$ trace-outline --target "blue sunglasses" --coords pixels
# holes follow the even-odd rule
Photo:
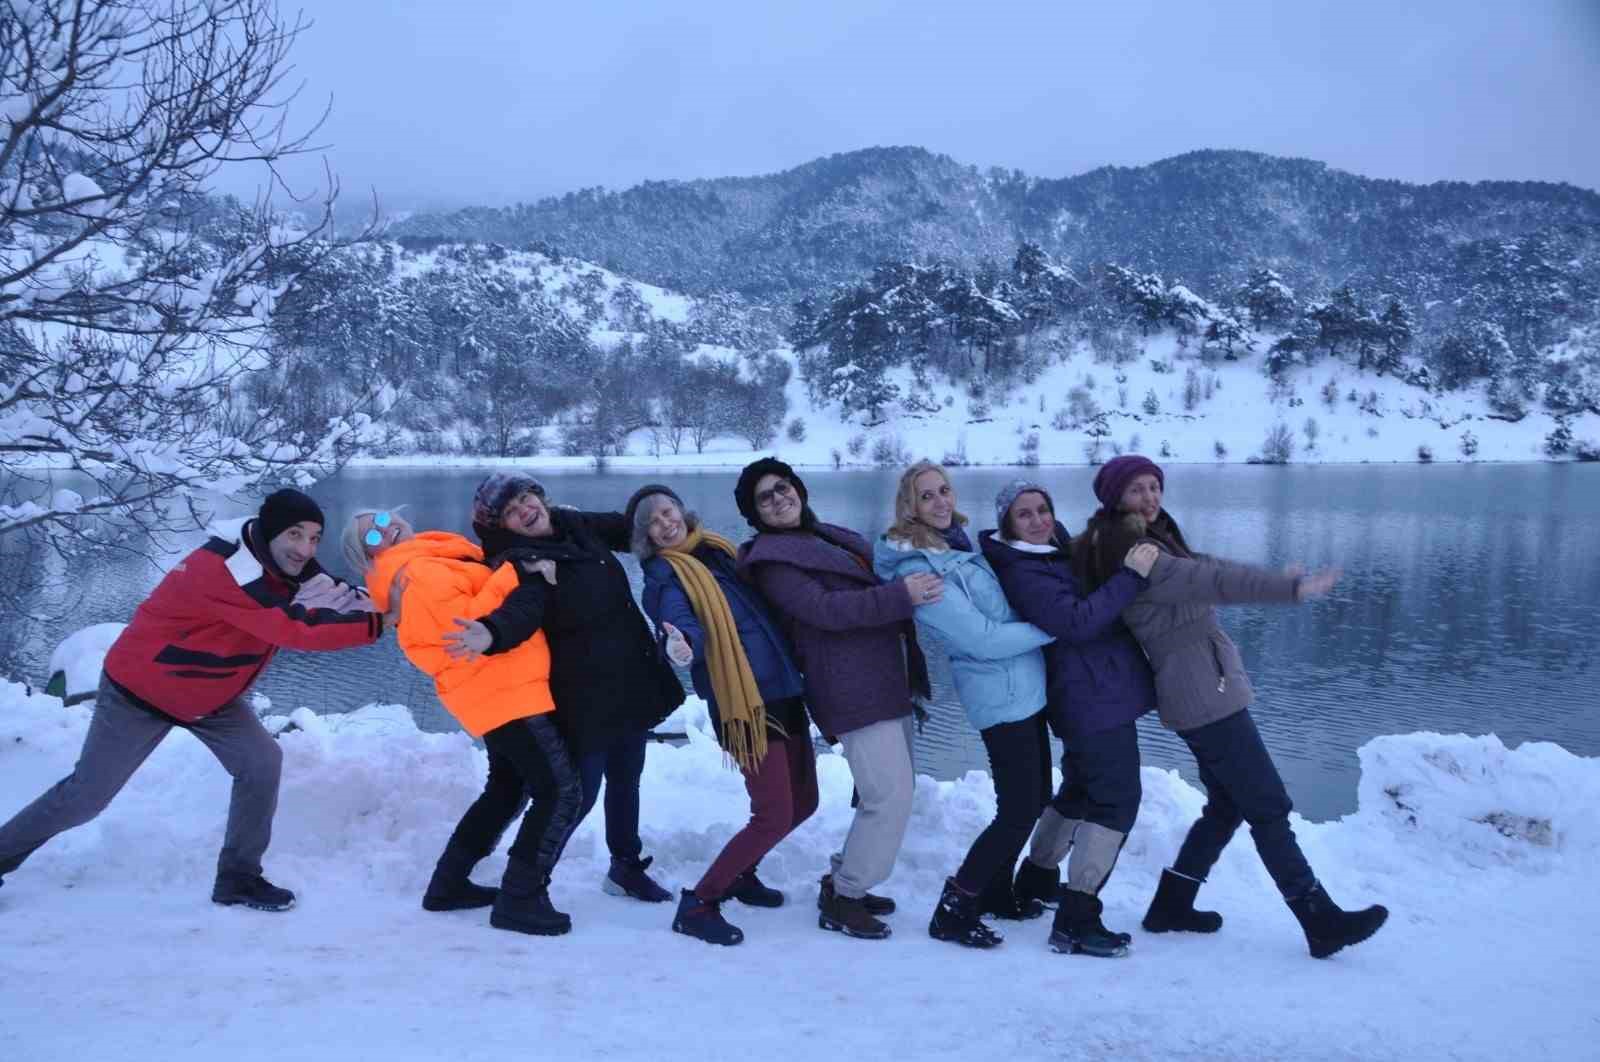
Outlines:
[[[375,513],[372,520],[374,526],[363,537],[363,541],[367,546],[374,547],[381,545],[383,540],[382,529],[388,528],[392,522],[392,514],[386,510]]]

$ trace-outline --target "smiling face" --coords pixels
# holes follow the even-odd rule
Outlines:
[[[362,515],[357,521],[357,526],[365,551],[369,557],[374,557],[389,547],[412,538],[415,533],[411,525],[401,516],[391,512],[387,527],[377,527],[373,514]],[[374,546],[366,542],[366,536],[374,530],[380,537],[380,543]]]
[[[913,499],[915,516],[917,520],[938,530],[944,530],[950,527],[956,508],[956,497],[954,489],[941,471],[930,469],[919,474],[913,482]]]
[[[550,521],[549,510],[543,498],[534,491],[529,490],[522,493],[507,503],[501,514],[502,525],[508,530],[529,537],[546,537],[553,534],[553,527]]]
[[[800,526],[803,504],[796,489],[788,480],[778,475],[769,473],[761,477],[755,485],[754,500],[757,511],[763,523],[770,527],[781,529]]]
[[[1017,496],[1008,510],[1008,517],[1013,538],[1034,545],[1045,545],[1049,543],[1055,526],[1053,513],[1046,497],[1038,491],[1025,491]]]
[[[268,550],[273,562],[281,571],[290,576],[298,576],[316,553],[322,534],[322,525],[313,521],[304,521],[291,525],[268,542]]]
[[[1148,523],[1154,521],[1160,513],[1163,493],[1161,482],[1153,473],[1143,473],[1137,477],[1125,488],[1119,501],[1119,507],[1124,512],[1137,514]]]
[[[667,549],[681,544],[687,536],[688,531],[685,518],[678,505],[669,498],[660,497],[655,504],[647,526],[647,532],[650,542],[658,549]]]

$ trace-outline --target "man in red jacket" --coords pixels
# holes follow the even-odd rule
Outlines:
[[[279,787],[281,751],[242,697],[278,649],[335,650],[371,644],[383,633],[383,619],[363,595],[323,574],[314,557],[325,521],[318,504],[302,492],[286,489],[268,496],[256,517],[221,530],[174,567],[136,611],[131,622],[108,652],[90,728],[74,771],[0,827],[0,876],[12,871],[52,836],[96,818],[173,727],[183,727],[205,744],[234,778],[227,825],[212,898],[217,903],[279,912],[293,906],[295,895],[262,877],[261,858],[269,842]]]

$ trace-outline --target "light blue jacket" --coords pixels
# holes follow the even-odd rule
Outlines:
[[[994,572],[981,553],[947,549],[921,549],[880,536],[874,545],[874,568],[886,582],[917,572],[933,572],[944,578],[944,593],[938,603],[916,606],[914,617],[920,632],[932,631],[950,656],[954,685],[971,724],[980,731],[996,725],[1024,720],[1043,709],[1047,699],[1046,671],[1041,647],[1055,640],[1037,627],[1020,620],[1011,607]]]

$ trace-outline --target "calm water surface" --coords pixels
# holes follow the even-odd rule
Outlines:
[[[1497,734],[1508,743],[1551,739],[1582,755],[1600,755],[1600,687],[1593,660],[1600,638],[1600,467],[1542,464],[1517,466],[1172,466],[1165,500],[1196,550],[1268,565],[1342,566],[1346,573],[1333,598],[1306,608],[1226,608],[1223,622],[1241,649],[1258,694],[1255,714],[1301,812],[1319,820],[1354,810],[1358,746],[1375,735],[1422,730]],[[424,729],[455,729],[427,682],[387,639],[375,647],[338,653],[281,653],[257,687],[281,712],[303,704],[325,711],[346,711],[377,700],[410,704]],[[340,573],[336,530],[356,507],[408,504],[416,526],[468,533],[469,500],[482,469],[348,470],[314,489],[331,518],[321,560]],[[714,530],[740,542],[750,531],[732,503],[732,472],[635,474],[541,473],[554,503],[614,510],[641,484],[664,478]],[[70,601],[41,602],[40,613],[53,617],[24,652],[25,663],[41,682],[50,648],[62,634],[92,622],[123,621],[160,575],[148,566],[122,560],[89,566]],[[805,472],[813,507],[823,519],[875,535],[888,523],[896,474],[885,471]],[[985,767],[984,749],[954,701],[945,663],[934,660],[937,709],[918,746],[919,769],[944,779]],[[1059,517],[1075,532],[1093,507],[1090,468],[1043,469],[1038,477],[1056,499]],[[975,529],[993,526],[992,497],[1018,469],[963,469],[953,474],[963,508]],[[1183,743],[1148,718],[1142,734],[1146,762],[1196,776]],[[638,569],[627,561],[637,591]]]

